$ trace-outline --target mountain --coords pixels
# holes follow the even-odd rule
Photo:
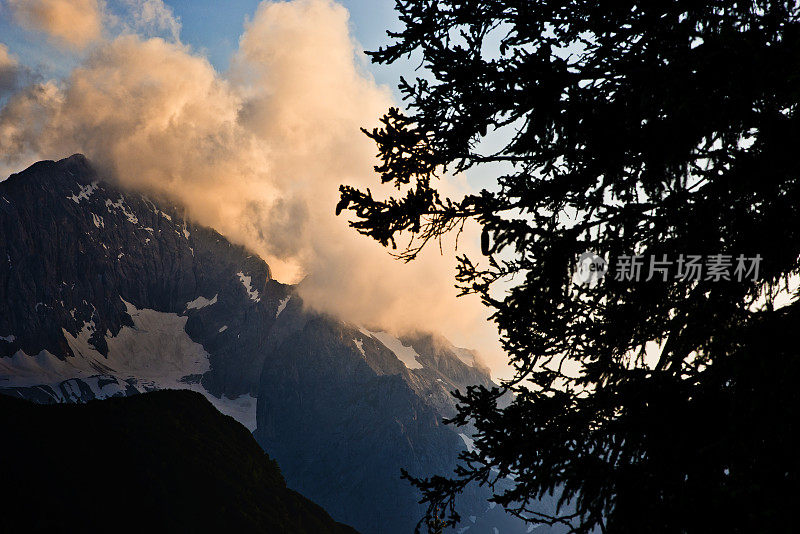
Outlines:
[[[489,372],[475,360],[475,354],[433,333],[422,332],[400,338],[364,325],[353,325],[306,308],[295,287],[274,281],[265,262],[244,248],[231,243],[215,231],[193,223],[171,202],[120,189],[96,172],[84,156],[76,155],[57,162],[42,161],[0,183],[0,391],[39,402],[82,402],[161,389],[190,389],[201,393],[224,414],[231,415],[247,427],[266,452],[279,463],[289,486],[324,507],[336,519],[366,533],[408,533],[422,514],[416,491],[398,476],[402,467],[417,476],[450,473],[458,454],[470,445],[470,429],[442,425],[442,419],[455,413],[451,391],[475,384],[491,385]],[[487,501],[488,489],[475,487],[461,498],[462,532],[525,532],[527,527]],[[553,503],[542,502],[542,511],[548,511]]]
[[[187,391],[164,391],[82,404],[37,405],[27,401],[0,396],[0,424],[5,432],[0,444],[0,457],[4,458],[2,492],[0,500],[0,532],[34,532],[53,531],[96,532],[121,529],[141,531],[154,525],[167,532],[251,532],[327,534],[356,533],[353,529],[335,522],[322,508],[288,488],[275,462],[265,454],[245,428],[229,417],[223,416],[199,393]]]
[[[281,300],[288,297],[291,289],[271,279],[267,264],[241,247],[232,245],[215,231],[190,224],[173,205],[119,190],[100,180],[84,157],[77,155],[58,162],[40,162],[0,183],[0,257],[5,259],[0,278],[0,356],[12,357],[5,365],[15,386],[38,386],[44,376],[50,385],[41,392],[59,400],[85,400],[119,391],[148,390],[203,380],[194,387],[213,393],[214,397],[256,394],[264,354],[258,348],[275,319]],[[59,385],[63,377],[83,380]]]

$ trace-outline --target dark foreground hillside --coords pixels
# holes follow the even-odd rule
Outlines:
[[[0,532],[29,532],[33,531],[74,532],[101,531],[180,532],[355,533],[354,529],[334,522],[323,509],[287,487],[276,463],[265,454],[247,430],[231,418],[220,414],[201,394],[187,391],[161,391],[129,397],[95,401],[82,405],[37,405],[0,394]]]

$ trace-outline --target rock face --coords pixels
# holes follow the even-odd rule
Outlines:
[[[474,361],[474,354],[428,332],[398,339],[307,310],[293,287],[274,281],[265,262],[242,247],[231,244],[216,231],[193,224],[172,203],[117,189],[97,174],[83,156],[78,155],[56,162],[42,161],[0,183],[0,391],[40,402],[78,402],[168,388],[192,389],[204,394],[219,410],[246,424],[264,450],[279,462],[289,486],[323,506],[336,519],[367,533],[404,533],[412,531],[422,512],[415,490],[399,477],[401,467],[416,475],[451,473],[457,454],[469,444],[469,431],[441,424],[456,409],[450,391],[473,384],[490,384],[489,372]],[[486,489],[474,489],[462,499],[463,532],[525,532],[525,526],[486,502]]]
[[[0,456],[5,459],[0,504],[0,529],[4,532],[92,532],[156,530],[170,532],[249,532],[355,534],[355,530],[335,522],[323,509],[288,488],[276,464],[266,456],[246,430],[229,418],[222,416],[198,393],[183,391],[161,391],[128,398],[85,404],[38,406],[27,401],[0,396],[0,421],[6,438],[0,441]]]
[[[279,301],[289,295],[290,288],[270,279],[268,266],[259,258],[234,245],[212,230],[189,223],[174,206],[138,195],[123,193],[100,179],[82,155],[76,155],[58,162],[43,161],[0,183],[0,257],[5,260],[0,273],[0,337],[0,356],[11,356],[20,351],[32,356],[45,352],[64,362],[81,348],[69,341],[83,338],[103,357],[108,356],[107,336],[118,336],[123,327],[135,327],[127,302],[136,308],[186,315],[185,332],[208,351],[212,371],[203,376],[203,384],[212,394],[233,396],[257,392],[263,353],[257,350],[274,321]]]

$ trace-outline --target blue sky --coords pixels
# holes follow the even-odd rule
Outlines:
[[[256,10],[261,0],[229,0],[221,7],[219,0],[165,0],[182,22],[181,40],[204,54],[219,71],[223,71],[227,68],[229,59],[237,47],[239,38],[246,20],[250,18]],[[395,0],[338,0],[338,3],[346,7],[350,13],[350,24],[352,34],[365,50],[375,50],[391,41],[386,34],[387,29],[399,30],[401,26],[394,8]],[[416,65],[412,65],[410,61],[401,61],[390,66],[369,64],[368,67],[377,82],[390,87],[399,103],[400,97],[397,87],[400,76],[413,77]]]
[[[182,22],[182,40],[205,53],[218,70],[225,70],[230,55],[236,48],[245,20],[253,15],[260,0],[229,0],[222,5],[218,0],[165,0]],[[351,17],[351,29],[356,39],[368,50],[379,46],[388,42],[385,32],[387,28],[397,28],[399,23],[394,12],[394,0],[342,0],[338,2],[349,10]],[[387,73],[387,68],[375,67],[373,71],[376,78],[382,83],[395,83],[396,78]]]
[[[261,0],[168,0],[164,0],[181,22],[181,40],[209,59],[219,72],[225,71],[232,53],[236,50],[245,23],[255,12]],[[0,43],[6,44],[12,53],[18,57],[22,64],[35,67],[46,76],[60,77],[68,73],[77,64],[77,58],[67,50],[43,42],[40,34],[22,29],[14,23],[7,7],[0,1]],[[394,11],[394,0],[338,0],[350,11],[351,32],[364,49],[371,50],[389,42],[386,33],[387,28],[399,28],[399,22]],[[390,86],[398,98],[396,88],[400,75],[413,76],[413,67],[408,63],[390,66],[368,65],[369,69],[378,83]],[[120,13],[116,0],[107,0],[107,5],[110,12]]]

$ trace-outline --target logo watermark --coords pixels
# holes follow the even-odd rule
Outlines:
[[[666,253],[659,256],[629,255],[620,255],[614,261],[605,259],[589,250],[579,255],[573,278],[575,282],[581,285],[591,285],[603,279],[609,271],[609,266],[613,265],[613,276],[616,281],[629,281],[633,282],[657,280],[665,282],[672,280],[688,281],[758,281],[762,258],[759,253],[754,256],[719,254],[701,255],[683,254],[670,258]]]
[[[586,251],[579,256],[575,276],[578,282],[583,285],[590,285],[602,279],[608,270],[608,265],[605,259],[590,251]]]

